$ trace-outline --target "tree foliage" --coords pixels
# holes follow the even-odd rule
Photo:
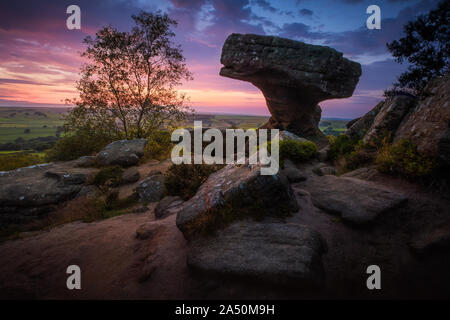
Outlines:
[[[88,48],[81,55],[90,61],[81,67],[81,77],[76,86],[80,97],[72,101],[76,106],[70,113],[66,120],[66,131],[87,132],[91,135],[110,139],[146,137],[159,128],[166,127],[183,118],[189,109],[187,96],[179,93],[176,89],[184,80],[189,80],[193,78],[186,66],[181,47],[174,45],[171,39],[176,36],[170,28],[178,24],[166,14],[141,12],[140,14],[131,16],[136,25],[128,32],[122,32],[109,25],[98,31],[93,39],[90,35],[84,41]]]
[[[406,24],[404,30],[406,36],[400,39],[387,44],[388,49],[396,59],[397,62],[402,63],[406,60],[410,63],[408,70],[400,75],[397,83],[394,84],[394,91],[405,90],[417,95],[420,94],[430,79],[434,77],[442,75],[449,72],[450,52],[450,26],[449,22],[450,10],[450,2],[447,0],[440,2],[437,8],[424,15],[420,15],[417,19]]]

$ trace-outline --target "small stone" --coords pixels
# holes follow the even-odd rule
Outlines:
[[[124,184],[132,183],[138,181],[140,177],[139,171],[138,171],[137,167],[130,167],[123,172],[121,179],[121,183]]]

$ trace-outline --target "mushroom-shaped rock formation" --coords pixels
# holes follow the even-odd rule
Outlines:
[[[222,49],[221,62],[224,66],[220,69],[220,75],[231,78],[250,82],[261,90],[266,100],[271,116],[270,120],[262,127],[288,130],[298,135],[316,140],[323,136],[318,127],[321,115],[321,110],[317,103],[324,100],[329,99],[351,97],[361,74],[361,64],[345,59],[342,53],[328,47],[308,44],[292,40],[271,36],[265,36],[249,34],[231,34],[226,40]]]

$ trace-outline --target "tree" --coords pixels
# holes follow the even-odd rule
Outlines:
[[[84,41],[87,45],[87,50],[81,55],[90,61],[81,67],[81,77],[76,86],[80,97],[72,101],[75,105],[66,120],[66,131],[87,133],[91,136],[100,136],[107,139],[146,137],[159,128],[172,125],[176,121],[181,120],[189,109],[186,95],[178,93],[175,88],[183,82],[193,78],[186,66],[181,47],[173,44],[171,38],[175,36],[170,27],[178,24],[166,14],[141,12],[138,16],[132,15],[135,25],[130,32],[121,32],[109,25],[98,31],[93,39],[90,35]]]
[[[425,86],[431,78],[442,75],[449,72],[450,52],[450,27],[449,23],[450,9],[450,2],[447,0],[440,2],[437,9],[431,11],[425,15],[421,15],[414,21],[409,22],[404,26],[405,37],[386,44],[388,49],[399,63],[403,63],[405,59],[411,64],[406,71],[399,76],[398,82],[394,84],[394,91],[400,89],[408,91],[416,95],[420,95]]]

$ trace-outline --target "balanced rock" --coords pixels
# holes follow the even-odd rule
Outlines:
[[[147,143],[147,139],[135,139],[131,140],[121,140],[115,141],[109,144],[97,154],[97,161],[99,164],[104,166],[111,165],[129,166],[136,165],[141,157],[144,155],[144,150]]]
[[[301,287],[320,287],[324,282],[324,272],[321,257],[327,250],[327,244],[323,237],[317,232],[303,225],[287,223],[271,223],[237,222],[218,232],[214,237],[198,238],[191,242],[186,264],[191,268],[206,273],[237,277],[244,279],[252,279],[280,286]]]
[[[319,137],[323,140],[323,135],[317,127],[321,116],[321,110],[317,103],[323,100],[348,97],[352,95],[361,74],[361,67],[359,63],[353,62],[343,57],[342,53],[328,47],[308,44],[292,40],[271,36],[265,36],[249,34],[231,34],[226,40],[222,49],[221,62],[224,66],[220,69],[220,75],[231,78],[250,82],[262,91],[271,115],[270,121],[263,127],[285,129],[306,138]]]
[[[214,211],[220,209],[224,206],[238,206],[240,209],[257,207],[261,214],[268,214],[277,215],[292,212],[298,210],[298,206],[287,179],[283,174],[267,175],[261,175],[261,164],[244,164],[240,165],[230,164],[220,170],[210,175],[192,198],[182,204],[180,210],[177,215],[176,222],[178,227],[187,239],[191,238],[196,231],[195,227],[197,222],[207,220],[209,214],[221,214]]]
[[[339,214],[343,220],[356,224],[367,224],[375,220],[381,214],[395,209],[405,203],[408,198],[404,195],[387,189],[374,183],[354,178],[342,177],[338,177],[331,175],[327,175],[309,180],[301,186],[311,194],[312,201],[315,206],[329,213],[335,214]]]

